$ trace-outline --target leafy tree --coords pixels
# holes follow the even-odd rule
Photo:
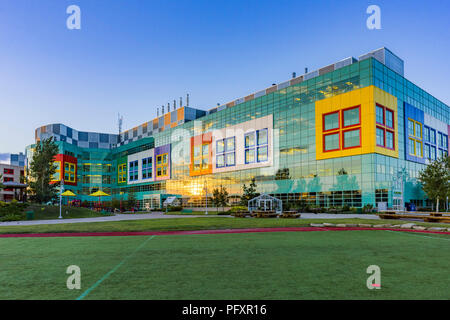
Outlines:
[[[248,201],[260,195],[256,192],[256,188],[257,186],[255,182],[255,178],[253,177],[249,186],[248,188],[244,183],[243,188],[243,194],[241,198],[241,204],[244,206],[248,206]]]
[[[217,208],[217,212],[219,207],[222,207],[222,209],[228,204],[229,196],[228,192],[225,187],[221,186],[219,187],[221,188],[215,188],[213,191],[213,200],[212,198],[213,203]]]
[[[0,190],[4,188],[6,187],[2,184],[3,180],[3,176],[4,175],[0,174]]]
[[[54,159],[58,152],[58,147],[54,142],[52,137],[51,137],[42,141],[38,141],[30,165],[30,189],[33,195],[34,200],[39,203],[47,202],[55,198],[57,194],[57,184],[52,184],[50,183],[56,170],[56,166],[54,163]]]
[[[130,190],[128,193],[128,196],[127,205],[130,209],[135,207],[137,202],[137,200],[136,195],[134,191]]]
[[[430,200],[436,201],[436,212],[440,211],[439,210],[439,199],[445,199],[449,195],[450,185],[450,169],[448,155],[444,158],[439,158],[427,165],[427,167],[419,172],[419,176],[418,179],[421,183],[424,191],[426,193]]]
[[[220,189],[218,188],[214,188],[213,190],[213,194],[212,201],[214,206],[216,206],[218,212],[218,208],[220,205],[221,198],[220,195]]]

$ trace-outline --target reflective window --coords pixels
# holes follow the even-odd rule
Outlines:
[[[391,128],[395,127],[394,126],[393,117],[393,112],[390,110],[386,109],[386,126],[387,126]]]
[[[390,131],[386,131],[386,147],[390,149],[394,149],[394,133]]]
[[[356,129],[358,130],[352,130],[346,131],[343,133],[343,137],[344,141],[343,140],[344,145],[343,147],[345,148],[349,148],[353,147],[360,146],[360,129]]]
[[[384,124],[384,108],[378,105],[376,105],[376,122],[380,124]]]
[[[383,147],[385,146],[384,141],[384,130],[382,128],[378,128],[377,126],[376,131],[376,144]]]
[[[324,115],[324,131],[335,129],[338,129],[339,127],[339,112],[335,112],[335,113]]]
[[[338,150],[340,146],[339,141],[339,133],[337,133],[333,134],[325,135],[324,140],[324,149],[325,151]]]
[[[343,117],[344,127],[349,126],[355,125],[360,123],[360,107],[355,107],[357,108],[348,109],[343,111]]]

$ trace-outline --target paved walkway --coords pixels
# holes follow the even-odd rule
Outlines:
[[[141,214],[117,214],[114,216],[109,216],[89,218],[65,219],[41,220],[22,221],[4,222],[0,222],[0,226],[31,225],[56,224],[67,223],[99,222],[112,221],[134,220],[151,219],[181,218],[210,217],[215,217],[230,218],[230,216],[216,215],[166,215],[154,212],[155,213]],[[373,219],[379,219],[378,215],[368,214],[325,214],[301,213],[301,219],[339,219],[350,218]]]
[[[294,232],[317,231],[373,231],[380,230],[394,232],[396,231],[401,232],[422,233],[429,234],[443,234],[450,235],[450,232],[433,230],[418,230],[395,228],[384,228],[348,227],[285,227],[283,228],[256,228],[211,230],[193,230],[185,231],[181,230],[171,231],[152,231],[130,232],[98,232],[76,233],[51,233],[7,234],[0,234],[0,238],[33,237],[84,237],[107,236],[144,236],[167,235],[188,235],[211,234],[247,233],[276,232]],[[449,241],[450,239],[446,238],[436,238],[442,240]]]
[[[0,229],[2,225],[3,226],[26,225],[58,224],[74,223],[97,222],[113,221],[134,220],[153,219],[176,218],[184,218],[207,217],[228,217],[230,216],[207,215],[166,215],[159,213],[149,213],[147,214],[117,214],[113,216],[109,216],[88,218],[61,219],[43,220],[20,221],[4,222],[0,222]]]

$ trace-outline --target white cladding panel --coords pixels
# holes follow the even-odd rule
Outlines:
[[[130,155],[127,158],[127,168],[129,168],[129,166],[130,162],[138,160],[138,179],[133,181],[129,181],[129,175],[127,178],[127,182],[130,186],[130,184],[135,184],[155,181],[155,173],[153,172],[154,164],[154,149],[149,149],[151,150],[146,150],[141,152]],[[152,178],[142,179],[142,159],[147,158],[148,158],[151,157],[152,159]]]
[[[212,159],[213,169],[213,173],[234,171],[239,170],[265,167],[269,167],[273,165],[273,115],[269,115],[264,117],[259,118],[225,128],[212,131],[212,145],[213,155]],[[255,132],[262,129],[268,128],[268,157],[267,161],[261,162],[257,162],[246,164],[245,161],[245,142],[244,137],[246,133]],[[235,165],[217,168],[216,161],[216,153],[217,141],[228,137],[235,137]]]

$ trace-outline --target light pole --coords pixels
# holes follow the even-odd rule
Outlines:
[[[59,209],[60,213],[59,218],[60,219],[64,218],[62,216],[62,193],[64,189],[64,180],[61,180],[60,189],[60,211]]]
[[[394,190],[394,194],[396,193],[395,189],[400,189],[400,206],[399,211],[403,211],[405,209],[404,204],[404,180],[407,176],[407,173],[406,168],[403,167],[397,171],[395,175],[393,175],[393,180],[395,188]]]
[[[205,192],[206,208],[205,214],[208,215],[208,205],[207,190],[207,181],[205,178],[205,188],[204,186]]]

